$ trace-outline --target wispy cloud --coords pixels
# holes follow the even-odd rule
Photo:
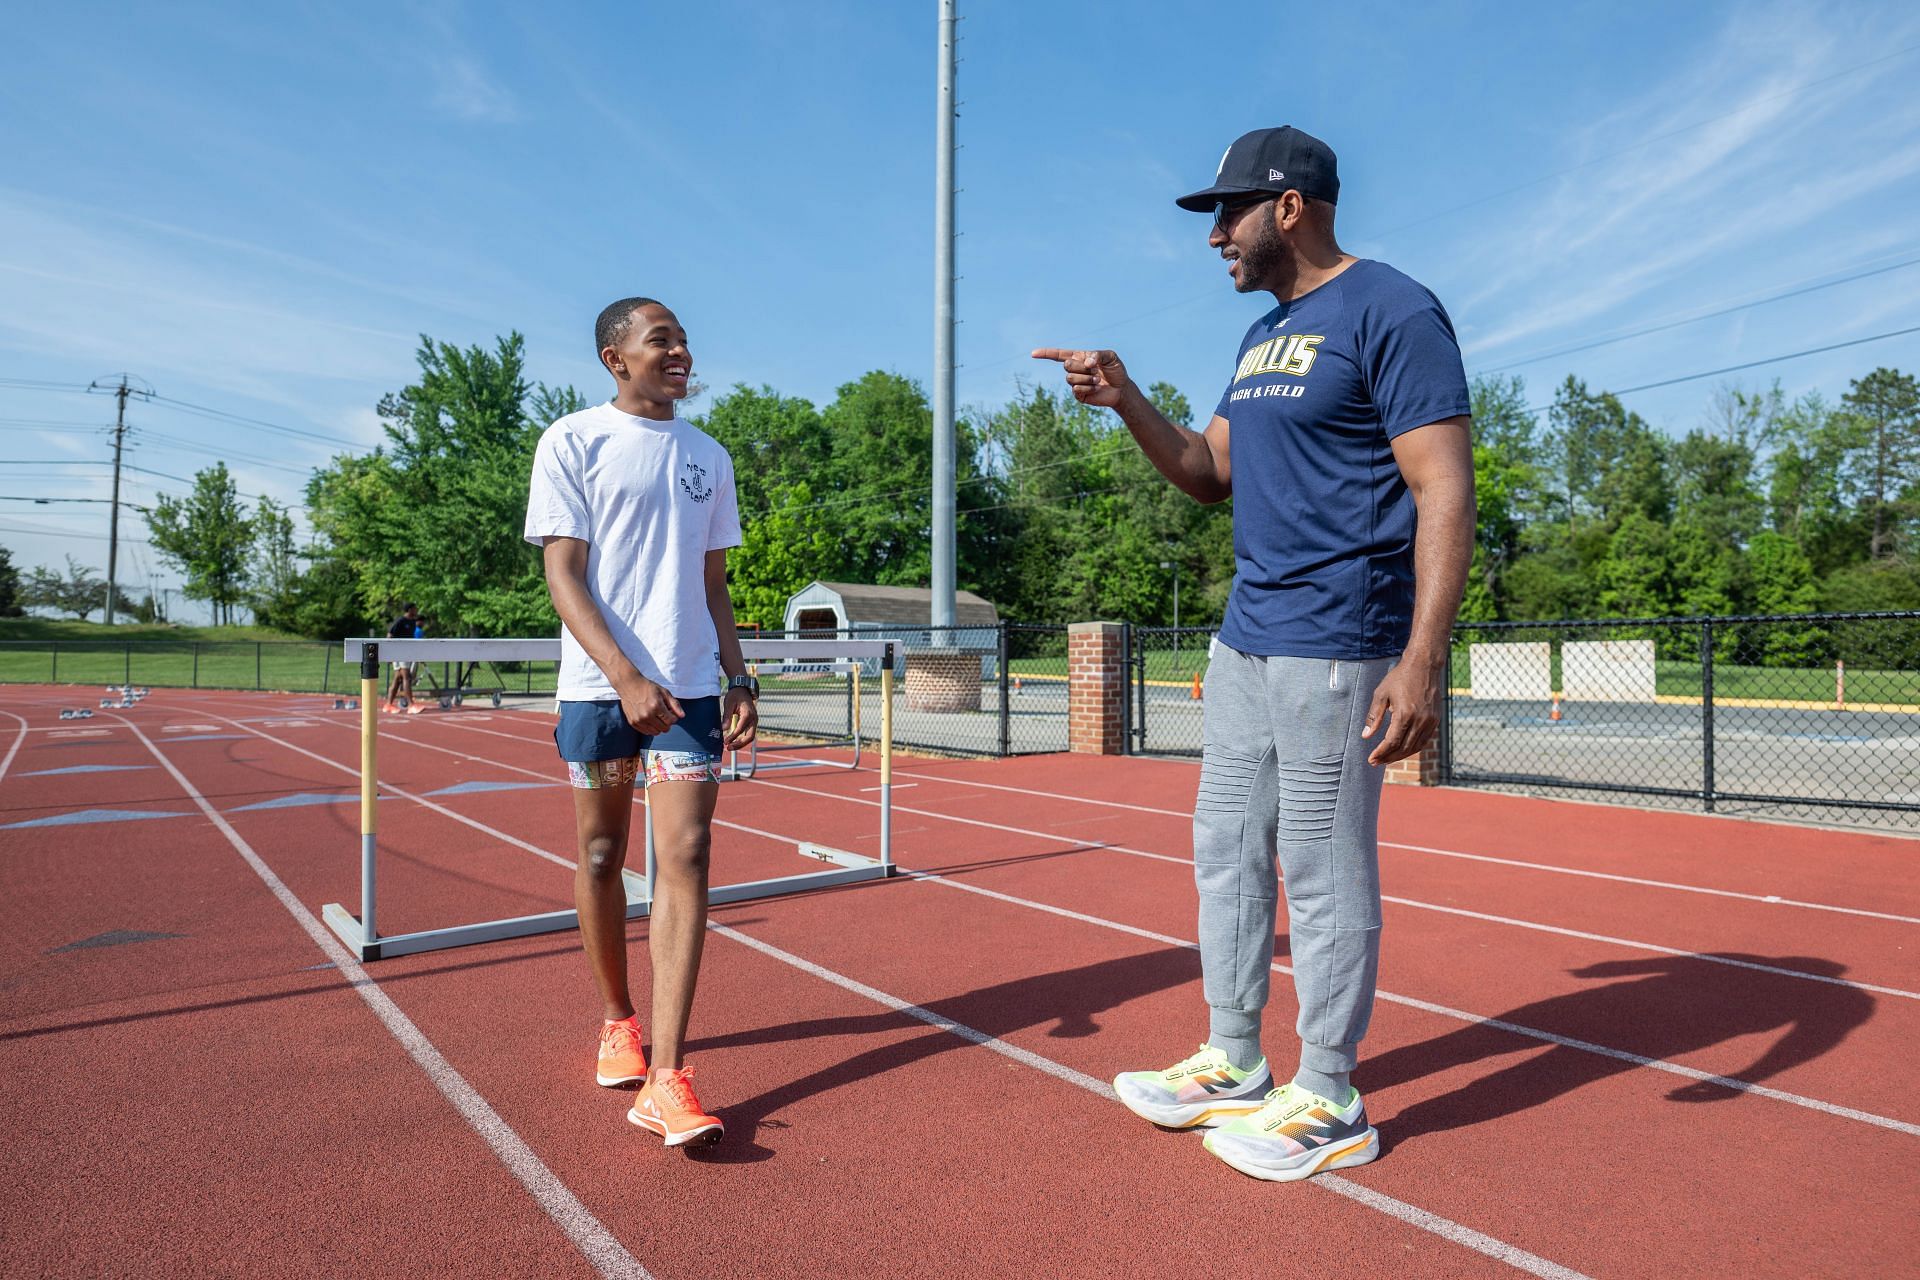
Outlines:
[[[1566,144],[1566,158],[1582,167],[1557,181],[1507,219],[1488,221],[1498,233],[1482,238],[1478,287],[1455,304],[1462,317],[1500,316],[1494,325],[1463,324],[1469,355],[1500,351],[1533,336],[1561,333],[1669,287],[1680,273],[1710,270],[1723,279],[1758,273],[1810,246],[1804,233],[1920,173],[1920,102],[1910,94],[1877,92],[1910,81],[1917,56],[1875,58],[1920,41],[1920,24],[1847,26],[1832,12],[1787,3],[1762,12],[1741,10],[1695,60],[1582,130]],[[1846,252],[1885,241],[1887,234],[1865,227],[1845,244]]]
[[[509,123],[519,118],[519,111],[513,96],[487,73],[473,56],[464,54],[435,56],[428,66],[434,80],[435,88],[431,101],[434,108],[456,119],[495,123]]]

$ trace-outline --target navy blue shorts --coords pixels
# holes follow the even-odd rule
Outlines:
[[[561,759],[568,764],[570,784],[581,789],[595,789],[632,784],[644,774],[645,784],[670,781],[717,781],[724,750],[721,718],[722,700],[717,696],[679,700],[685,716],[662,734],[645,735],[630,725],[618,701],[561,701],[554,737]]]

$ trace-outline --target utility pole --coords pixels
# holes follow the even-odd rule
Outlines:
[[[956,571],[954,381],[954,159],[956,0],[940,0],[936,183],[934,371],[932,394],[933,422],[931,598],[930,625],[951,628],[955,623]]]
[[[114,624],[117,592],[118,525],[120,505],[121,468],[126,427],[125,418],[126,405],[130,394],[149,399],[153,393],[150,386],[134,386],[130,375],[123,373],[118,376],[117,385],[105,385],[103,380],[95,380],[88,388],[89,392],[114,394],[117,401],[112,489],[110,512],[110,538],[107,589],[104,618],[107,625]]]

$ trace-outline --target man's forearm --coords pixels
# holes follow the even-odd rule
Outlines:
[[[1475,506],[1470,481],[1467,486],[1438,486],[1417,498],[1418,512],[1414,552],[1415,593],[1411,635],[1404,659],[1443,665],[1450,650],[1451,633],[1463,595],[1474,546]]]
[[[1220,476],[1211,448],[1202,434],[1181,427],[1168,420],[1137,387],[1132,387],[1116,410],[1147,458],[1163,476],[1188,495],[1204,503],[1218,502],[1230,495],[1230,487]]]

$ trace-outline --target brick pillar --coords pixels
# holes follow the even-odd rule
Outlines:
[[[1122,625],[1114,622],[1084,622],[1068,626],[1069,703],[1069,750],[1074,753],[1114,755],[1124,754],[1123,729],[1125,679]]]

